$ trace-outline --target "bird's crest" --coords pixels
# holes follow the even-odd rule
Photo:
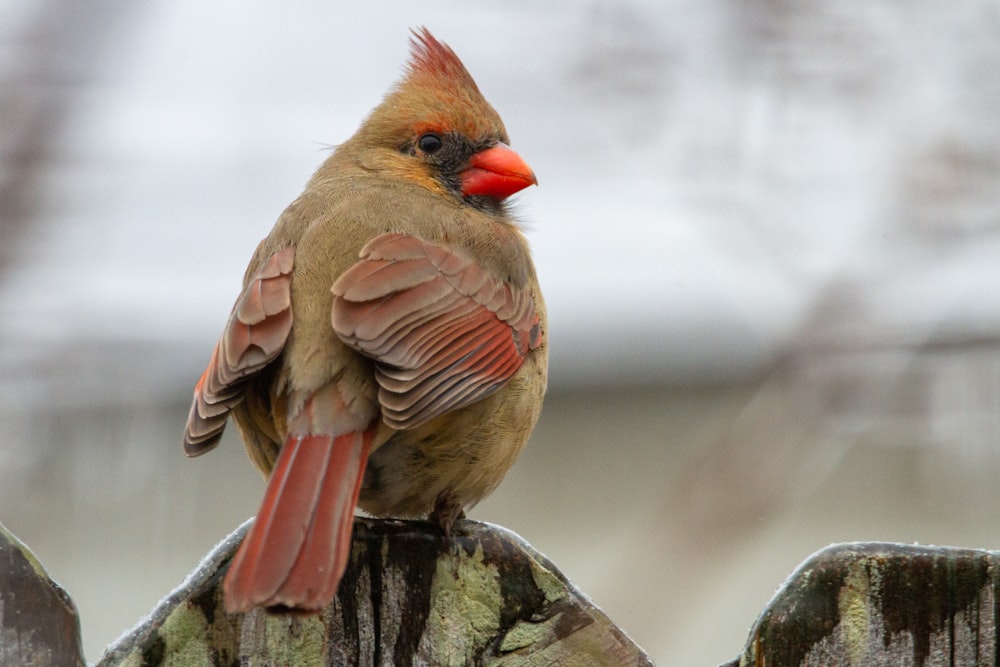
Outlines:
[[[406,66],[404,78],[398,81],[380,105],[376,107],[357,133],[361,141],[370,145],[390,146],[398,150],[414,140],[423,131],[456,132],[474,141],[497,140],[509,143],[503,124],[496,112],[484,98],[474,80],[452,49],[438,40],[424,27],[412,31],[410,43],[411,57]]]
[[[410,41],[411,57],[407,70],[407,78],[419,80],[428,77],[445,86],[463,89],[470,89],[479,93],[475,82],[461,61],[451,48],[436,39],[427,28],[422,27],[412,31],[412,36]]]

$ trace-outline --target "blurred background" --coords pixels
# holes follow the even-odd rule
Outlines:
[[[470,516],[510,527],[544,552],[662,665],[715,665],[740,653],[749,626],[783,578],[813,551],[835,541],[883,540],[1000,548],[1000,200],[1000,8],[991,0],[951,2],[622,1],[395,4],[0,0],[0,521],[22,538],[77,602],[90,661],[180,581],[210,547],[256,511],[263,486],[232,431],[211,455],[187,461],[179,444],[191,390],[228,315],[250,253],[327,153],[350,134],[402,71],[410,26],[426,25],[462,57],[542,183],[518,196],[551,314],[551,385],[542,420],[521,459],[499,490]]]

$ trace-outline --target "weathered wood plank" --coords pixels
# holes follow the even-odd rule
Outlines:
[[[994,667],[998,664],[997,643],[999,552],[979,550],[886,543],[835,544],[814,554],[790,576],[752,627],[749,640],[738,663],[741,667],[794,667],[847,666]]]
[[[196,571],[141,624],[105,653],[97,667],[174,664],[417,665],[484,665],[512,667],[607,665],[653,665],[647,656],[546,559],[512,533],[496,526],[468,521],[459,522],[450,538],[444,538],[438,529],[426,523],[358,519],[355,524],[352,557],[335,602],[318,616],[270,615],[258,609],[244,615],[226,615],[222,610],[220,580],[247,526],[240,529],[214,550]]]
[[[63,589],[50,578],[29,549],[0,524],[0,666],[67,667],[84,664],[79,620],[75,606]]]

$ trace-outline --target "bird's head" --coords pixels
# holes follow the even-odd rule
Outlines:
[[[509,147],[509,139],[499,115],[481,94],[475,82],[454,52],[423,28],[411,38],[411,58],[405,76],[373,111],[351,141],[359,151],[366,167],[418,182],[426,187],[455,197],[475,206],[494,207],[511,195],[538,182],[524,160]]]

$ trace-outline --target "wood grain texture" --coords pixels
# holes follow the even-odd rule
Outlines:
[[[271,615],[258,608],[246,614],[224,614],[220,582],[250,522],[224,540],[179,587],[132,630],[106,651],[95,667],[173,665],[480,665],[511,667],[610,665],[653,665],[648,657],[546,559],[515,535],[499,527],[468,521],[458,522],[450,539],[425,522],[357,519],[350,562],[337,598],[319,615]],[[885,543],[831,545],[807,559],[780,588],[754,624],[742,655],[725,667],[908,667],[981,667],[998,665],[1000,551]],[[73,603],[47,576],[27,548],[0,526],[0,665],[83,665],[79,626]]]
[[[67,667],[85,664],[82,647],[79,618],[74,604],[64,590],[50,578],[28,548],[0,524],[0,666]]]
[[[245,614],[228,615],[223,612],[220,580],[247,526],[236,532],[207,557],[203,564],[141,624],[105,653],[97,667],[172,665],[485,665],[509,667],[609,665],[653,665],[647,656],[546,559],[515,535],[497,526],[460,520],[446,539],[435,526],[424,522],[360,519],[355,522],[352,556],[335,601],[319,615],[270,615],[259,608]]]
[[[846,666],[993,667],[998,664],[997,641],[998,597],[1000,553],[993,551],[887,543],[836,544],[820,551],[803,563],[779,590],[754,625],[742,656],[732,666],[749,667],[780,666],[795,667]]]

